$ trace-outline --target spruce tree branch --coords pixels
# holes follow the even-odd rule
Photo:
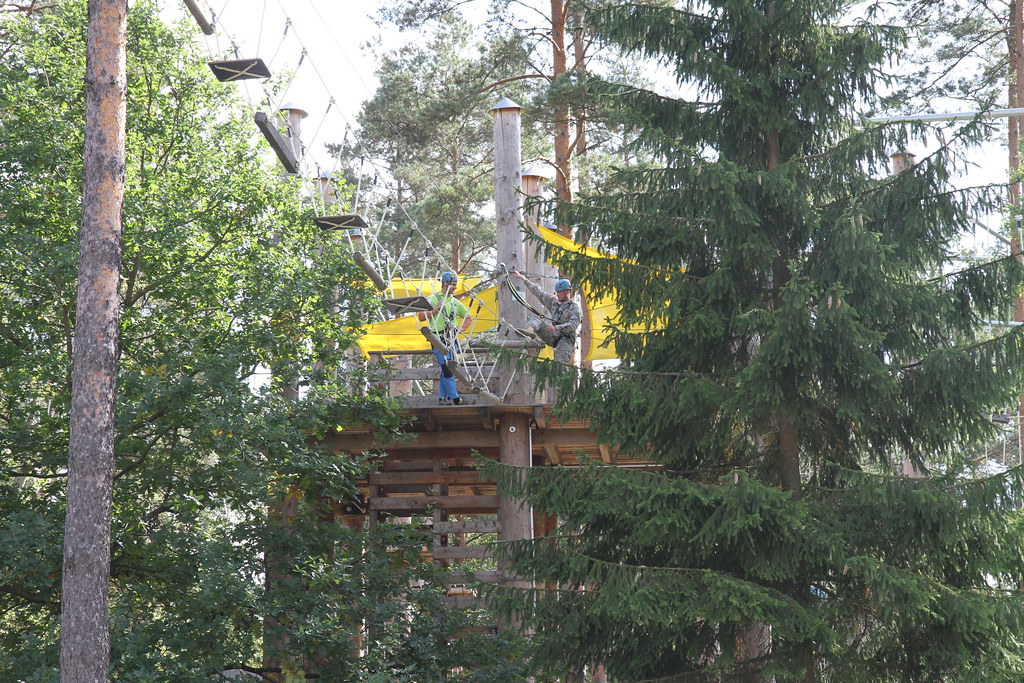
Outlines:
[[[975,351],[993,345],[1009,341],[1012,337],[1021,336],[1024,331],[1024,325],[1014,327],[1007,333],[962,346],[952,347],[943,350],[950,351],[966,352]],[[922,366],[925,361],[922,360],[899,366],[900,372],[905,372]]]
[[[606,567],[613,571],[632,570],[657,574],[678,575],[694,575],[704,576],[709,574],[722,577],[729,580],[749,587],[756,591],[765,593],[795,606],[800,606],[793,597],[771,586],[751,581],[733,573],[711,568],[681,567],[669,567],[642,565],[619,561],[615,562],[594,557],[581,551],[569,544],[559,545],[559,551],[574,555],[594,565]],[[577,589],[566,589],[558,587],[553,589],[545,589],[558,593],[577,593],[581,590],[591,592],[589,588]],[[542,549],[553,537],[549,535],[535,540]],[[510,545],[521,541],[495,541],[494,546]],[[573,540],[576,536],[555,536],[556,540]]]
[[[924,281],[927,283],[934,283],[939,282],[971,272],[983,270],[995,265],[1020,259],[1020,255],[1011,253],[1003,257],[996,259],[973,265],[961,270],[943,274]]]
[[[1004,482],[1014,478],[1024,483],[1024,462],[1022,464],[985,477],[969,479],[960,479],[950,484],[934,487],[940,491],[949,493],[998,482]],[[909,479],[904,476],[898,476],[883,474],[878,474],[863,470],[853,470],[837,465],[832,465],[838,470],[864,478],[870,478],[882,483],[904,483],[910,486],[918,487],[928,484],[932,484],[934,480],[926,478],[919,478]],[[849,492],[849,488],[828,487],[819,485],[808,485],[808,488],[827,493],[844,493]]]

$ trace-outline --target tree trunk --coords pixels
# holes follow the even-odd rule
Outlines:
[[[1008,108],[1020,108],[1024,99],[1024,0],[1011,0],[1009,7],[1007,42],[1009,62],[1008,86]],[[1011,252],[1020,258],[1021,250],[1021,219],[1015,212],[1020,205],[1021,197],[1021,181],[1010,181],[1008,188],[1009,193],[1008,200],[1015,219],[1011,225]],[[1020,168],[1020,134],[1024,123],[1019,116],[1009,116],[1008,121],[1008,175],[1011,175]],[[1024,396],[1018,401],[1018,421],[1017,430],[1018,450],[1024,450]],[[1013,320],[1017,322],[1024,322],[1024,297],[1019,297],[1014,301]]]
[[[558,102],[555,107],[555,136],[554,141],[556,196],[562,202],[570,203],[573,199],[571,183],[571,175],[570,109],[568,102]],[[567,72],[566,31],[565,0],[551,0],[551,36],[553,48],[553,64],[552,77],[557,79]],[[556,225],[560,234],[571,238],[571,232],[563,211],[557,211],[556,216]]]
[[[586,79],[586,44],[587,36],[582,15],[575,10],[578,5],[573,5],[570,14],[573,24],[572,35],[573,39],[574,61],[573,69],[581,81]],[[574,160],[587,155],[587,120],[585,107],[581,104],[573,113],[575,128]],[[579,180],[577,189],[581,190],[589,188],[589,182],[583,176],[577,166],[577,176]]]
[[[126,65],[126,28],[127,0],[89,0],[86,88],[85,142],[83,170],[83,219],[80,240],[79,276],[73,360],[67,506],[64,542],[60,663],[60,678],[63,683],[89,683],[109,680],[108,588],[110,569],[110,529],[114,459],[114,420],[117,372],[122,216],[125,170]]]

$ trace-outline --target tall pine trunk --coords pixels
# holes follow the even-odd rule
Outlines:
[[[114,414],[116,394],[121,246],[121,225],[125,172],[126,66],[126,28],[127,0],[91,0],[89,6],[82,231],[80,238],[79,275],[72,377],[72,393],[62,601],[60,666],[62,683],[89,683],[109,679],[108,585],[110,569],[110,527],[114,457]]]

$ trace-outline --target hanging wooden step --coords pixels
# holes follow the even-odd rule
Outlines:
[[[353,215],[340,215],[315,217],[313,220],[315,224],[323,230],[327,231],[332,230],[360,230],[368,228],[367,224],[361,216],[352,214]]]
[[[263,79],[271,77],[271,73],[261,58],[252,58],[248,59],[242,59],[208,62],[208,65],[217,79],[222,82],[228,82],[252,79]]]
[[[414,296],[402,297],[383,300],[384,305],[394,317],[398,317],[412,313],[432,311],[433,306],[426,297],[419,295]]]

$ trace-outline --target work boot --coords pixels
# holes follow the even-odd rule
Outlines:
[[[460,405],[464,402],[463,401],[460,397],[456,397],[450,400],[453,405]]]

